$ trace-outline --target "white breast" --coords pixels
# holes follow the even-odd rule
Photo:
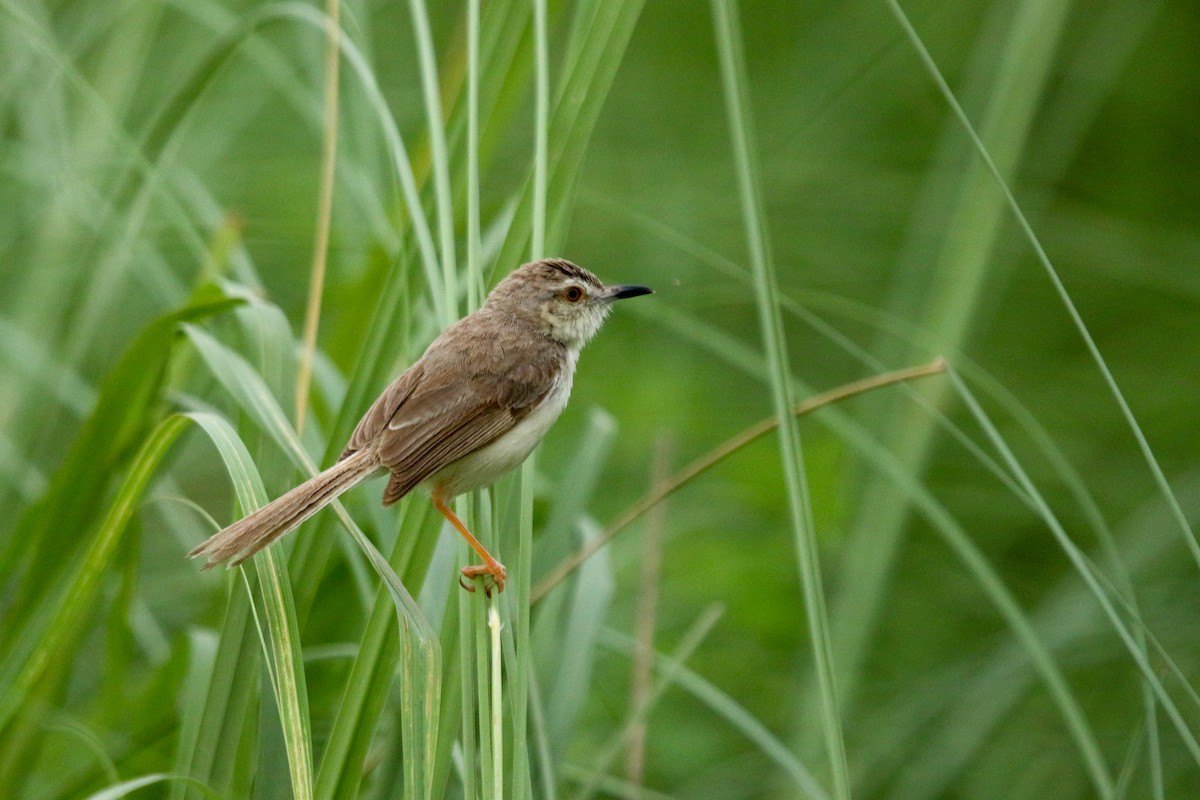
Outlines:
[[[542,402],[510,430],[495,441],[447,466],[430,478],[429,483],[441,486],[445,496],[452,496],[489,485],[523,462],[540,442],[566,406],[572,389],[574,371],[578,356],[577,352],[568,350],[568,361],[554,386]]]

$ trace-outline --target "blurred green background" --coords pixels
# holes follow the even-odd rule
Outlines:
[[[1036,0],[948,3],[919,1],[901,5],[1006,180],[1125,397],[1181,509],[1176,514],[1054,285],[893,10],[884,2],[742,2],[739,11],[761,188],[797,398],[944,355],[972,388],[1021,469],[1004,466],[1001,456],[946,375],[857,398],[800,422],[851,786],[855,797],[1192,797],[1200,788],[1194,733],[1200,720],[1196,538],[1179,523],[1200,518],[1200,268],[1200,3],[1112,0],[1088,5]],[[53,486],[93,412],[104,381],[148,322],[185,304],[205,276],[221,276],[281,311],[298,343],[307,300],[319,187],[324,43],[314,7],[228,2],[0,2],[0,638],[8,679],[40,651],[33,632],[103,517],[150,427],[174,408],[218,407],[240,431],[274,495],[295,475],[175,332],[158,337],[177,351],[129,431],[93,462],[102,481],[56,530],[36,528],[47,503],[73,502]],[[571,462],[590,451],[599,471],[585,514],[600,529],[651,487],[657,458],[676,470],[773,412],[711,10],[707,3],[549,3],[551,97],[565,85],[596,102],[593,121],[550,129],[551,157],[572,164],[550,188],[552,249],[611,281],[651,284],[657,295],[621,306],[582,358],[571,405],[537,455],[534,551],[564,555],[578,543],[578,531],[545,530]],[[227,473],[208,442],[191,433],[173,448],[96,583],[41,691],[17,697],[0,772],[19,797],[81,797],[119,780],[180,770],[179,740],[196,637],[219,626],[230,598],[221,579],[201,574],[182,554],[214,529],[183,502],[196,502],[223,525],[234,515]],[[832,789],[778,441],[767,436],[682,488],[664,504],[654,644],[669,653],[711,603],[725,613],[687,661]],[[337,172],[313,422],[304,441],[319,461],[373,319],[391,274],[407,287],[398,338],[363,391],[373,397],[438,331],[381,119],[353,68],[343,63]],[[673,686],[648,714],[641,776],[617,760],[599,796],[721,798],[806,796],[780,765],[697,694]],[[532,169],[535,117],[529,9],[484,2],[484,85],[480,175],[486,272],[494,280],[525,258],[493,264]],[[579,682],[584,710],[554,749],[557,796],[570,797],[629,715],[631,658],[616,642],[636,628],[645,520],[614,541],[594,607],[604,631]],[[379,87],[412,159],[426,214],[435,212],[426,106],[409,5],[350,0],[341,24]],[[317,761],[347,678],[336,647],[354,648],[364,624],[349,570],[335,563],[321,574],[303,631]],[[450,142],[458,262],[465,268],[464,23],[463,4],[430,2],[428,12]],[[945,535],[950,519],[1036,630],[1075,699],[1111,782],[1098,785],[1048,688],[981,577]],[[996,474],[1028,476],[1139,640],[1150,635],[1155,688],[1026,493]],[[290,372],[225,311],[197,322],[246,355],[291,415]],[[401,796],[384,764],[398,753],[394,719],[382,725],[350,796]],[[597,52],[613,75],[569,84],[574,54],[602,37],[605,12],[632,26]],[[288,797],[287,775],[261,776],[216,792]],[[278,743],[255,727],[247,760],[279,765]],[[347,501],[386,535],[373,484]],[[558,645],[542,645],[535,658],[551,672]],[[593,425],[599,409],[616,428],[610,440]],[[534,582],[553,561],[535,555]]]

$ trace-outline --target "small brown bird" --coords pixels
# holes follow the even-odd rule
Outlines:
[[[615,300],[652,293],[648,287],[628,285],[605,286],[591,272],[563,259],[546,259],[519,267],[493,289],[480,309],[445,330],[415,363],[383,392],[359,423],[336,464],[203,542],[188,555],[208,557],[205,569],[221,562],[240,563],[295,528],[352,486],[386,471],[391,473],[382,504],[391,505],[422,483],[431,488],[432,502],[484,561],[461,569],[464,577],[488,576],[502,592],[507,571],[470,532],[447,504],[454,496],[489,485],[525,460],[561,413],[569,397],[579,351],[600,328]]]

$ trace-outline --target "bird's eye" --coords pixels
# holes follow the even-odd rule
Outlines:
[[[583,289],[578,286],[573,285],[566,288],[563,295],[568,302],[573,303],[577,303],[584,299],[585,293]]]

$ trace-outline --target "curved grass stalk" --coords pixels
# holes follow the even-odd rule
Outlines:
[[[1139,648],[1146,653],[1151,646],[1195,702],[1195,694],[1174,661],[1141,620],[1132,579],[1121,557],[1109,526],[1082,478],[1054,445],[1050,435],[1023,404],[982,368],[963,356],[957,370],[984,383],[988,391],[1028,433],[1077,502],[1095,534],[1101,548],[1116,573],[1113,585],[1107,586],[1111,594],[1135,624],[1132,632]],[[747,276],[732,262],[696,241],[661,223],[604,198],[592,198],[603,208],[655,233],[704,263],[741,282],[747,282]],[[842,298],[828,297],[824,300],[858,323],[889,332],[912,345],[921,344],[918,334],[902,321],[874,308],[859,307]],[[939,415],[940,424],[1002,483],[1035,512],[1039,511],[1037,503],[1009,472],[971,440],[964,431]],[[800,303],[784,297],[784,307],[869,368],[883,369],[877,359]],[[1161,756],[1156,732],[1152,730],[1146,738],[1156,784],[1161,783]],[[1148,682],[1143,682],[1147,699],[1147,719],[1154,718],[1154,691]],[[917,391],[906,389],[906,393],[915,401],[934,411]],[[1093,567],[1098,580],[1105,582],[1105,576]]]
[[[839,433],[852,447],[865,454],[878,471],[891,481],[928,521],[964,564],[984,593],[996,608],[1028,654],[1051,694],[1068,730],[1077,743],[1094,786],[1101,797],[1111,797],[1112,782],[1099,747],[1085,717],[1053,657],[1002,580],[951,514],[905,467],[902,461],[865,432],[860,426],[844,422],[837,425]],[[694,339],[714,350],[731,364],[758,376],[763,368],[741,349],[735,349],[727,342],[710,335],[704,337],[693,331]]]
[[[155,773],[122,781],[90,795],[84,800],[119,800],[132,794],[140,789],[157,784],[172,783],[185,786],[200,793],[210,800],[221,800],[223,796],[202,782],[179,774],[161,773]]]
[[[772,417],[763,420],[722,443],[680,470],[645,495],[605,528],[603,532],[560,563],[534,587],[530,602],[537,603],[544,599],[546,595],[627,527],[655,506],[699,476],[725,459],[778,427],[778,418]],[[926,365],[914,367],[864,379],[838,388],[801,402],[792,407],[790,415],[801,416],[833,404],[880,388],[946,372],[946,363],[939,359]]]

